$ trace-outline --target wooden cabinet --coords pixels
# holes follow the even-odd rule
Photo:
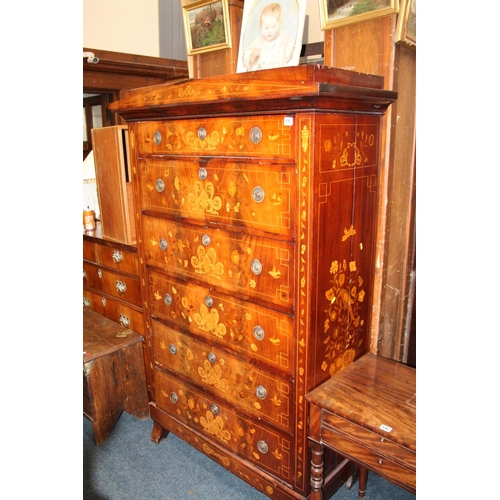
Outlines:
[[[201,79],[183,83],[134,90],[110,107],[128,121],[138,237],[138,252],[143,290],[149,378],[154,388],[150,414],[155,422],[151,438],[157,443],[171,431],[273,499],[306,499],[310,491],[310,453],[307,443],[309,415],[304,395],[366,352],[370,324],[380,149],[381,119],[386,108],[395,100],[395,93],[382,90],[382,78],[312,65]],[[326,455],[327,492],[334,493],[350,472],[347,461],[334,454]]]
[[[139,278],[139,264],[136,246],[122,244],[105,239],[102,235],[101,225],[98,221],[94,234],[84,233],[83,238],[83,305],[120,324],[124,327],[129,328],[144,336],[144,326],[142,302],[142,289]]]

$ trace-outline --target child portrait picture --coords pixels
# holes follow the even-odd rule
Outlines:
[[[244,6],[237,67],[237,73],[289,66],[295,66],[299,63],[304,26],[306,0],[246,0]]]

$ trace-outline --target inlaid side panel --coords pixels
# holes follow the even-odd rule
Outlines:
[[[259,230],[292,237],[294,226],[292,217],[295,205],[295,196],[292,188],[295,172],[295,165],[290,165],[231,162],[207,158],[188,161],[179,159],[167,159],[141,160],[139,163],[141,171],[141,208],[174,216],[212,223],[221,223],[227,225]]]
[[[198,431],[209,436],[230,450],[276,476],[286,481],[290,481],[290,460],[293,450],[288,435],[280,433],[264,423],[250,418],[228,406],[218,404],[207,396],[159,369],[154,369],[155,386],[161,388],[156,391],[156,405],[182,422],[189,425]]]
[[[277,158],[294,158],[294,132],[293,121],[283,114],[272,116],[236,117],[194,119],[182,120],[171,120],[167,122],[138,122],[137,127],[137,143],[139,154],[175,155],[234,156]]]
[[[293,328],[294,320],[292,316],[220,293],[192,282],[186,283],[151,270],[148,274],[149,300],[152,316],[165,320],[183,330],[191,332],[211,342],[216,341],[239,354],[242,359],[250,359],[285,373],[291,374],[293,370],[292,362]]]
[[[204,343],[153,320],[155,362],[161,366],[189,379],[201,387],[212,392],[220,398],[263,420],[275,425],[291,433],[291,420],[292,382],[222,350],[216,345]]]
[[[181,226],[174,220],[143,216],[144,253],[147,264],[187,279],[193,278],[231,293],[235,293],[241,298],[252,298],[264,301],[287,311],[293,311],[293,296],[290,289],[293,276],[292,262],[295,245],[281,241],[255,237],[245,234],[239,235],[217,229],[196,227],[185,224]]]

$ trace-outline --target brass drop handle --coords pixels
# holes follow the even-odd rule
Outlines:
[[[118,263],[122,261],[123,259],[123,254],[119,251],[118,250],[114,250],[112,254],[112,260],[116,263]]]
[[[210,296],[206,296],[204,300],[205,305],[209,308],[213,306],[213,302],[214,302],[212,297]]]
[[[262,139],[262,132],[260,128],[258,127],[253,127],[250,131],[250,139],[253,144],[258,144]]]
[[[84,268],[83,270],[83,278],[85,279],[87,276],[86,270]]]
[[[209,352],[207,356],[208,359],[211,364],[215,363],[216,359],[216,355],[214,353],[210,352]]]
[[[255,202],[259,203],[263,201],[265,196],[265,193],[262,187],[258,186],[256,186],[252,191],[252,198],[253,198]]]
[[[102,279],[102,270],[100,269],[98,269],[97,273],[99,278]]]
[[[207,134],[207,132],[205,128],[203,127],[199,127],[198,132],[197,130],[197,135],[200,140],[204,140],[206,138]]]
[[[202,243],[205,247],[206,246],[210,245],[211,239],[209,235],[207,234],[203,234],[202,239]]]
[[[170,306],[172,303],[172,298],[170,294],[168,293],[167,292],[164,296],[164,303],[168,306]]]
[[[155,144],[157,145],[161,144],[162,135],[161,134],[158,130],[154,132],[153,139]]]
[[[267,397],[267,391],[263,386],[259,385],[257,387],[255,392],[257,397],[262,400],[266,399]]]
[[[268,451],[268,446],[266,442],[262,440],[259,440],[257,443],[257,447],[259,451],[263,454],[266,454]]]
[[[177,350],[174,344],[172,342],[169,346],[169,350],[172,355],[176,355],[177,351]]]
[[[208,174],[207,170],[206,169],[202,167],[203,168],[200,168],[198,172],[198,176],[200,180],[205,180],[207,178]]]
[[[217,405],[213,404],[211,404],[210,409],[212,413],[212,414],[217,415],[219,413],[219,409]]]
[[[85,297],[83,299],[83,305],[86,307],[90,307],[91,304],[89,299]]]
[[[178,396],[175,392],[171,392],[170,397],[171,402],[175,404],[178,402]]]
[[[261,263],[258,259],[254,259],[251,263],[251,270],[255,275],[259,275],[262,273],[263,269],[263,267]]]
[[[125,283],[119,280],[118,279],[115,283],[116,290],[121,294],[125,292],[127,289],[127,287]]]
[[[168,247],[168,242],[163,238],[161,238],[159,244],[160,249],[163,251],[165,251]]]

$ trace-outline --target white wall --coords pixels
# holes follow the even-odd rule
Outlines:
[[[159,26],[159,15],[158,0],[83,0],[83,47],[156,57],[160,57]],[[305,25],[307,43],[324,41],[324,33],[320,30],[319,9],[319,0],[307,0],[306,12],[307,20]],[[174,2],[181,2],[181,0],[168,0]]]
[[[83,0],[83,47],[156,57],[159,57],[159,19],[158,0]]]

